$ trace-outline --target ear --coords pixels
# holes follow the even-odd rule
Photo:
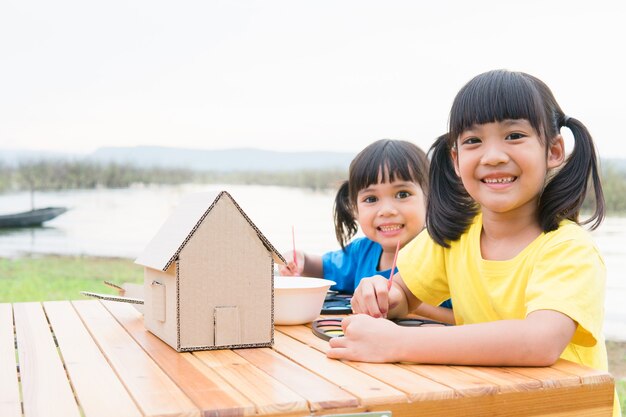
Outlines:
[[[559,134],[550,144],[548,150],[547,161],[547,165],[548,169],[552,169],[558,167],[564,163],[565,157],[565,148],[563,136]]]
[[[460,173],[458,167],[458,150],[456,145],[451,148],[450,153],[450,154],[455,172],[458,177],[460,177]]]

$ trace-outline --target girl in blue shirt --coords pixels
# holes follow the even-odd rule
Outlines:
[[[378,275],[389,277],[398,240],[401,248],[411,240],[424,228],[429,164],[426,154],[417,146],[407,141],[384,139],[373,142],[361,151],[350,164],[348,179],[340,187],[335,198],[334,210],[335,234],[342,249],[319,256],[297,251],[295,263],[293,252],[284,253],[288,263],[280,268],[280,275],[300,275],[324,278],[337,282],[331,289],[343,293],[352,294],[363,277]],[[453,320],[451,310],[424,305],[417,314],[438,320],[449,322]],[[360,226],[364,236],[351,241]]]

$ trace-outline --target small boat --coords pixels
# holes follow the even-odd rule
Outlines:
[[[9,228],[26,227],[39,226],[44,222],[51,220],[66,212],[68,208],[62,207],[47,207],[18,213],[0,215],[0,228]]]

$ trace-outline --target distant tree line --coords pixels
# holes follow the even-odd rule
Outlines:
[[[238,172],[221,172],[199,171],[181,168],[141,168],[131,164],[119,163],[100,164],[89,161],[41,160],[18,163],[16,166],[0,165],[0,192],[23,190],[37,191],[44,190],[111,188],[125,188],[135,184],[180,184],[184,183],[235,184],[251,184],[302,187],[316,190],[335,187],[339,181],[348,174],[342,170],[305,170],[294,172],[266,172],[262,171]]]
[[[49,160],[22,162],[13,167],[3,167],[2,172],[2,181],[0,185],[0,191],[12,190],[49,190],[72,189],[110,188],[123,188],[128,187],[134,183],[151,183],[176,184],[190,181],[192,177],[192,172],[184,169],[167,169],[157,168],[143,169],[127,164],[112,163],[106,164],[98,164],[83,161]]]
[[[296,171],[276,171],[272,172],[264,171],[218,172],[196,172],[196,180],[201,183],[220,184],[266,185],[306,188],[313,190],[317,190],[334,189],[339,187],[340,182],[347,178],[347,172],[339,169],[328,169],[312,170],[311,169]]]
[[[268,185],[307,188],[313,190],[336,189],[341,181],[347,177],[347,172],[339,169],[331,170],[312,170],[269,172],[264,171],[232,172],[195,171],[190,169],[155,168],[140,168],[131,164],[112,163],[104,164],[82,161],[48,160],[19,163],[15,166],[0,165],[0,192],[24,190],[30,191],[74,189],[113,188],[125,188],[135,184],[176,184],[189,183],[222,184]],[[602,182],[608,212],[612,214],[626,214],[626,171],[611,164],[602,167]],[[583,206],[583,210],[591,210],[594,203],[591,194]]]

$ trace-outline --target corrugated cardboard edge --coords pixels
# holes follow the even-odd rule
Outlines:
[[[181,331],[180,308],[180,277],[179,272],[180,270],[178,261],[176,261],[176,268],[175,266],[176,274],[176,323],[177,331],[176,340],[177,338],[176,345],[177,343],[176,350],[179,352],[184,351],[181,348]]]
[[[87,296],[110,301],[124,302],[134,304],[144,304],[144,300],[136,298],[128,297],[118,296],[107,294],[103,294],[84,291],[81,291],[81,294]]]
[[[271,329],[270,346],[274,345],[275,329],[275,296],[274,263],[272,259],[271,266],[271,303]]]
[[[226,191],[220,191],[217,195],[210,206],[204,212],[196,222],[176,251],[171,256],[164,266],[160,269],[165,272],[169,267],[178,257],[182,250],[206,217],[211,211],[215,205],[222,197],[227,196],[247,222],[253,229],[258,237],[266,248],[272,255],[274,261],[282,264],[286,264],[286,260],[276,249],[263,234],[230,194]]]
[[[204,350],[217,350],[234,349],[247,348],[270,347],[273,345],[273,339],[272,342],[253,344],[223,345],[225,346],[200,346],[188,347],[181,349],[179,345],[177,349],[175,349],[179,352],[195,351]]]

